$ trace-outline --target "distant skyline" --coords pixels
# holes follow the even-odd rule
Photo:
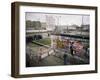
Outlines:
[[[41,13],[27,12],[26,11],[25,16],[26,20],[37,21],[46,22],[50,24],[50,23],[56,25],[73,25],[74,24],[79,26],[82,25],[82,22],[84,25],[89,24],[90,24],[90,16],[88,15],[80,15],[68,14],[64,15],[66,14],[55,14]]]

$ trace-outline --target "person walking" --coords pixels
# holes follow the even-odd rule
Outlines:
[[[74,52],[73,47],[74,42],[71,42],[70,45],[70,52],[73,57],[74,53],[72,52]]]
[[[42,60],[41,55],[42,57],[42,47],[40,47],[38,53],[38,63]]]
[[[67,55],[66,52],[63,56],[64,60],[64,65],[68,64],[67,63]]]

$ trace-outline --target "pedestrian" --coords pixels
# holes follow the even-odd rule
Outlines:
[[[66,52],[63,56],[64,60],[64,65],[68,64],[67,63],[67,55]]]
[[[41,59],[42,53],[42,48],[40,47],[38,54],[38,64],[40,62],[42,58]]]
[[[73,57],[74,53],[72,52],[74,52],[73,47],[74,42],[71,42],[70,45],[70,52]]]

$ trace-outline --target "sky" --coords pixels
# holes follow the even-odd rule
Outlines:
[[[76,14],[78,15],[74,14],[56,14],[42,13],[37,13],[31,12],[27,12],[25,13],[26,17],[25,15],[26,20],[37,21],[46,22],[50,24],[59,25],[73,25],[74,24],[79,26],[83,23],[84,24],[90,24],[90,16],[88,15],[80,15]],[[83,16],[83,20],[82,18]]]

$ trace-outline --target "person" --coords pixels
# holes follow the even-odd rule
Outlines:
[[[38,56],[38,64],[41,60],[42,52],[42,48],[40,46]]]
[[[64,65],[68,64],[67,63],[67,54],[65,54],[63,55],[64,61]]]
[[[86,53],[85,52],[85,57],[89,58],[89,48],[86,47],[85,49]]]
[[[73,46],[74,42],[71,42],[70,45],[70,51],[71,55],[75,55],[74,54],[73,51],[74,53]]]

